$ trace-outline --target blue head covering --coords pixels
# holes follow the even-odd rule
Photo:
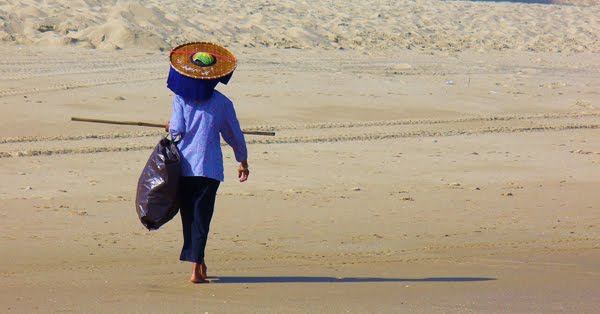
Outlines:
[[[215,79],[195,79],[182,75],[171,67],[167,81],[167,87],[176,94],[184,98],[191,99],[207,99],[211,97],[215,88],[218,83],[227,84],[232,76],[233,72],[223,77]]]

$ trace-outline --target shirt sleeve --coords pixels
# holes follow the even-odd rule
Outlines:
[[[169,124],[169,131],[174,140],[178,136],[183,136],[185,132],[185,121],[183,113],[183,99],[179,96],[175,95],[173,99],[173,109],[171,118]]]
[[[240,162],[247,160],[247,149],[245,139],[243,134],[233,106],[232,102],[228,101],[224,105],[224,109],[225,117],[223,126],[221,132],[223,139],[232,147],[237,161]]]

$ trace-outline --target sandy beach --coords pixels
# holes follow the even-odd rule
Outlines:
[[[0,1],[0,272],[0,313],[467,313],[596,313],[600,311],[600,139],[600,5],[595,1],[559,1],[565,5],[455,1],[231,1],[227,2],[141,1],[4,1]],[[224,146],[225,180],[220,187],[207,250],[210,284],[194,285],[187,281],[191,266],[178,260],[182,242],[180,217],[151,233],[137,219],[134,204],[137,179],[153,147],[164,134],[162,129],[72,122],[70,117],[80,117],[165,123],[170,117],[172,94],[166,87],[169,50],[180,43],[201,40],[220,42],[235,53],[240,63],[229,85],[217,88],[233,100],[243,129],[276,131],[276,137],[246,136],[252,173],[248,183],[236,182],[237,165],[230,147]]]

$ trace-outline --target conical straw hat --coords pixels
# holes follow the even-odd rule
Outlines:
[[[178,46],[171,51],[170,56],[170,63],[172,68],[178,73],[190,78],[202,80],[211,80],[224,77],[232,73],[235,69],[237,64],[237,60],[231,52],[222,46],[208,42],[193,42]]]

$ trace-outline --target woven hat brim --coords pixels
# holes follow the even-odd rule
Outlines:
[[[173,69],[184,76],[196,79],[207,80],[217,79],[231,74],[235,69],[237,65],[237,60],[231,52],[222,46],[208,42],[193,42],[178,46],[171,51],[170,56],[170,64]],[[199,52],[205,52],[215,56],[216,62],[210,66],[201,66],[194,64],[191,60],[191,56]]]

